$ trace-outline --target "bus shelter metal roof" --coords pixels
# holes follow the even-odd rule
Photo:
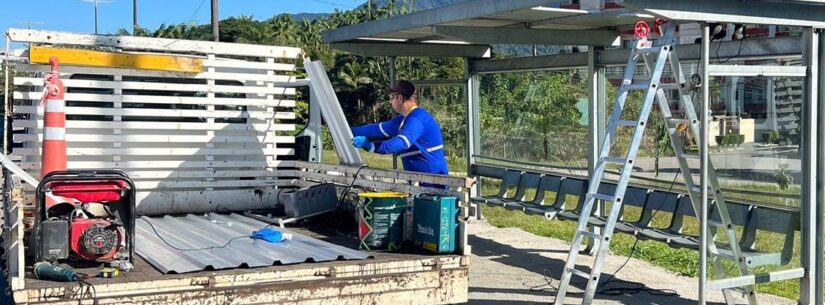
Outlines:
[[[599,47],[614,45],[636,21],[661,17],[677,23],[718,22],[803,27],[801,37],[747,39],[736,42],[712,42],[708,34],[702,34],[702,49],[696,44],[677,46],[677,50],[686,61],[702,61],[706,89],[710,67],[738,70],[736,75],[750,75],[743,72],[766,76],[760,69],[777,70],[772,67],[756,66],[711,65],[710,47],[715,48],[715,56],[733,56],[740,60],[753,59],[802,58],[803,68],[783,67],[795,75],[804,76],[805,86],[802,151],[802,224],[800,264],[806,273],[801,281],[800,304],[823,304],[823,249],[825,242],[820,238],[825,229],[825,210],[817,205],[825,200],[821,172],[825,171],[825,135],[815,132],[821,124],[819,117],[825,117],[821,88],[825,87],[825,53],[820,48],[825,46],[825,0],[617,0],[608,7],[603,0],[586,1],[601,7],[589,9],[561,7],[569,1],[555,0],[471,0],[447,6],[331,30],[324,33],[324,40],[336,49],[365,56],[388,56],[467,57],[465,79],[453,82],[464,86],[467,99],[467,137],[468,169],[472,165],[481,148],[479,114],[479,73],[587,67],[588,93],[588,126],[588,169],[592,172],[599,153],[606,115],[605,86],[605,66],[622,64],[629,54],[627,49],[604,49]],[[588,52],[504,59],[488,60],[493,44],[559,45],[589,45]],[[707,289],[707,257],[700,258],[700,303],[704,304],[704,293]],[[709,111],[709,95],[705,89],[702,100],[702,113]],[[708,166],[700,166],[703,176],[708,175]],[[702,158],[708,158],[708,149],[702,149]],[[707,135],[708,126],[702,126],[703,134]],[[470,195],[477,194],[479,189],[473,188]],[[699,253],[707,253],[705,244]],[[395,60],[390,60],[392,72]]]
[[[652,20],[658,16],[679,22],[707,21],[825,28],[825,1],[803,0],[779,1],[755,0],[745,2],[738,0],[630,0],[616,1],[615,6],[587,10],[562,7],[568,1],[556,0],[472,0],[441,7],[326,31],[323,36],[325,42],[340,50],[366,56],[408,56],[490,58],[490,44],[572,45],[608,46],[617,44],[621,30],[628,29],[639,20]]]

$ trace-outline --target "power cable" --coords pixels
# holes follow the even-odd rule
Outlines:
[[[635,285],[628,287],[604,287],[596,292],[597,294],[610,295],[637,294],[641,292],[646,292],[652,295],[669,296],[675,296],[679,294],[673,289],[654,289],[646,287],[643,283],[621,280],[617,282]],[[630,252],[625,262],[605,280],[601,284],[600,286],[604,286],[615,280],[615,275],[627,265],[637,249],[637,245],[640,240],[638,236],[634,235],[635,239]],[[647,229],[660,209],[656,209],[651,215],[650,221],[641,228],[641,230]],[[681,171],[681,168],[674,176],[674,178],[667,192],[671,192]]]
[[[361,170],[368,167],[367,165],[361,165],[357,170],[355,173],[351,182],[344,191],[339,199],[338,205],[339,204],[340,205],[344,203],[344,200],[351,190],[355,184],[357,180],[359,174]]]
[[[672,289],[658,289],[648,288],[644,283],[622,280],[616,280],[614,276],[623,269],[629,262],[636,250],[639,240],[638,236],[634,236],[635,240],[631,247],[631,251],[624,263],[605,280],[598,285],[604,288],[596,291],[596,294],[605,295],[624,295],[637,294],[643,292],[653,295],[662,296],[678,296],[678,292]],[[546,284],[543,284],[530,287],[530,291],[547,291],[551,288],[558,290],[552,283],[552,278],[547,273],[547,268],[543,273]],[[633,286],[615,287],[603,287],[612,282],[625,283]],[[681,172],[681,170],[676,173],[667,192],[671,192],[675,184],[675,182]],[[655,216],[660,210],[656,210],[651,214],[651,223]],[[585,292],[580,292],[574,293],[568,292],[568,294],[577,295]],[[650,224],[650,222],[641,228],[646,229]]]
[[[202,0],[202,1],[194,12],[186,22],[187,23],[191,22],[200,10],[206,1],[207,0]]]
[[[319,0],[310,0],[319,3],[331,5],[353,9],[357,8],[355,7],[341,4],[329,1]]]
[[[148,224],[158,238],[164,243],[168,246],[176,250],[184,252],[195,251],[201,251],[217,249],[225,248],[229,246],[233,241],[246,238],[252,238],[247,235],[233,237],[226,241],[223,245],[219,246],[214,246],[199,248],[181,248],[173,245],[165,239],[162,236],[153,224],[148,220],[144,218],[139,218]],[[265,228],[271,227],[274,225],[270,224],[264,227]]]
[[[722,64],[727,63],[727,62],[740,56],[741,54],[744,39],[740,39],[742,40],[739,40],[739,45],[738,49],[737,54],[728,58],[723,61],[720,60],[720,56],[718,52],[721,48],[722,43],[720,42],[718,43],[717,48],[715,52],[716,58],[716,60],[718,64]]]

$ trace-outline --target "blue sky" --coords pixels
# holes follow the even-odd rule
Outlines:
[[[10,28],[27,28],[29,21],[33,29],[94,33],[94,13],[92,4],[77,0],[6,0],[0,12],[0,33]],[[352,0],[221,0],[219,4],[219,15],[221,19],[232,16],[251,15],[258,19],[265,19],[277,14],[286,13],[309,13],[332,12],[336,9],[347,10],[359,5],[363,0],[356,1]],[[143,28],[156,29],[161,23],[174,24],[187,22],[206,23],[210,21],[210,0],[138,0],[138,22]],[[114,3],[99,3],[99,33],[112,33],[121,28],[131,29],[132,23],[132,0],[114,0]]]

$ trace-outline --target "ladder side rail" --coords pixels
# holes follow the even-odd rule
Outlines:
[[[696,203],[698,200],[694,201],[697,192],[693,191],[694,181],[690,173],[691,173],[690,168],[685,158],[677,156],[678,163],[683,173],[689,173],[683,175],[689,190],[689,195],[691,199],[691,204],[694,209],[696,208]],[[726,273],[720,259],[717,254],[718,252],[714,241],[708,244],[708,249],[711,254],[711,258],[714,269],[719,277],[726,277]],[[663,112],[663,117],[666,119],[673,116],[668,109],[664,110],[669,106],[664,92],[661,89],[658,97],[660,108]],[[672,126],[668,126],[668,134],[675,151],[683,150],[682,146],[676,133],[676,128]],[[727,304],[735,304],[735,302],[730,291],[726,289],[722,291]],[[716,230],[709,230],[710,235],[709,240],[715,240]]]
[[[648,119],[653,107],[654,100],[659,88],[659,83],[669,54],[672,49],[670,46],[661,46],[661,50],[658,55],[655,66],[651,74],[649,87],[645,92],[643,103],[633,137],[629,146],[625,163],[619,179],[617,183],[615,199],[611,209],[611,213],[605,226],[604,236],[609,237],[612,233],[618,218],[623,197],[627,187],[633,167],[633,159],[637,156],[647,125]],[[590,304],[594,298],[595,292],[609,245],[609,239],[601,243],[600,249],[597,253],[594,264],[591,270],[591,277],[589,281],[585,292],[583,304]],[[588,218],[583,218],[586,223]]]
[[[612,139],[615,135],[617,123],[622,112],[628,93],[629,78],[632,82],[632,77],[635,71],[636,65],[637,54],[634,49],[628,59],[623,81],[620,87],[610,119],[607,124],[608,128],[601,145],[599,160],[596,164],[592,175],[590,179],[585,199],[581,204],[590,205],[586,212],[583,210],[579,216],[576,232],[572,241],[570,250],[563,270],[554,304],[559,305],[563,304],[570,281],[574,271],[581,244],[584,237],[580,232],[586,229],[589,213],[592,209],[592,205],[595,200],[591,194],[596,193],[600,184],[606,164],[603,160],[607,156],[612,145]]]
[[[741,276],[749,275],[750,273],[741,250],[736,233],[731,223],[730,213],[717,176],[715,168],[710,158],[707,163],[709,175],[708,181],[711,188],[710,192],[714,198],[713,205],[719,214],[720,219],[727,236],[729,245],[739,272]],[[685,92],[684,82],[686,81],[677,55],[671,54],[671,63],[674,74],[678,73],[679,80],[682,85],[678,88],[681,105],[684,109],[690,123],[691,132],[695,135],[699,135],[698,116],[690,96],[689,92]],[[708,251],[714,254],[712,258],[718,276],[725,277],[724,270],[719,260],[718,251],[715,240],[718,228],[715,230],[709,230],[709,236]],[[691,198],[695,212],[700,210],[701,197],[694,185],[688,185],[688,192]],[[744,286],[746,296],[751,305],[758,304],[755,294],[753,285]],[[730,290],[723,290],[726,300],[730,300],[728,296]],[[676,157],[682,163],[687,164],[683,157]],[[690,179],[692,183],[692,177],[686,179]],[[708,186],[699,186],[699,188],[704,187]],[[685,174],[686,177],[690,175]]]

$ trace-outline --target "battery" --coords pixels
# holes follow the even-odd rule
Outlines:
[[[451,253],[455,251],[458,231],[458,214],[457,199],[454,197],[444,197],[437,195],[420,194],[414,198],[413,213],[413,241],[416,246],[430,251],[436,253]]]
[[[99,272],[97,277],[102,278],[114,278],[118,276],[119,274],[119,270],[115,268],[102,268]]]

